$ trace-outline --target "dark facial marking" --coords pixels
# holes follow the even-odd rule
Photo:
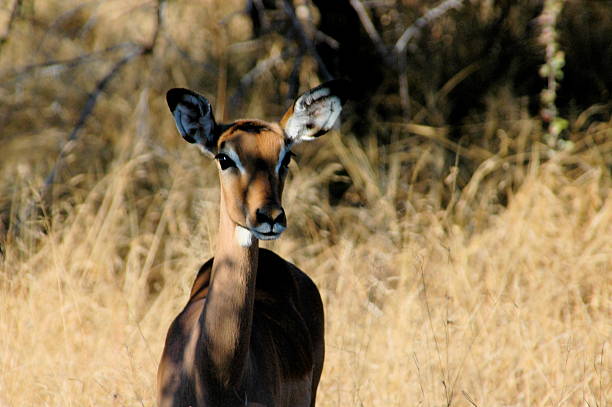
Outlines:
[[[271,131],[270,127],[266,125],[252,122],[244,122],[237,124],[234,126],[234,130],[238,130],[243,131],[249,133],[255,133],[253,134],[259,133],[263,131]]]

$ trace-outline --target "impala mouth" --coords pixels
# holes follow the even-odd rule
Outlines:
[[[286,226],[282,224],[278,223],[271,225],[268,223],[263,223],[253,227],[249,228],[249,230],[257,239],[264,240],[274,240],[279,238],[286,228]]]
[[[247,228],[236,224],[236,230],[235,234],[237,243],[243,247],[249,247],[253,244],[254,238],[261,240],[274,240],[279,238],[285,228],[281,225],[275,226],[274,229],[277,229],[277,233],[272,230],[268,232],[262,232],[252,228]]]
[[[250,231],[257,239],[262,240],[274,240],[279,238],[282,233],[283,232],[264,232],[266,233],[259,232],[253,229],[250,229]]]

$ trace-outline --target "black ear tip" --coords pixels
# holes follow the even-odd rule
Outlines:
[[[166,94],[166,100],[169,107],[172,112],[174,111],[182,96],[185,93],[186,89],[178,88],[174,88],[169,90],[168,90]]]
[[[204,115],[211,111],[210,104],[207,99],[203,96],[191,90],[183,88],[174,88],[167,91],[166,96],[167,103],[172,113],[175,109],[179,103],[190,104],[194,106],[199,106],[203,115]],[[195,99],[189,100],[186,96],[190,96]]]

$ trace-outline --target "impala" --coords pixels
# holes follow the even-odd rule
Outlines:
[[[310,90],[297,99],[278,123],[255,120],[239,120],[230,124],[215,123],[211,105],[203,96],[186,89],[173,89],[167,92],[167,101],[179,132],[186,141],[194,144],[218,162],[221,195],[220,200],[219,231],[214,256],[201,267],[193,285],[187,305],[170,326],[158,372],[158,399],[160,407],[217,406],[313,407],[324,359],[324,313],[319,291],[311,279],[294,265],[268,250],[259,248],[258,240],[278,239],[287,225],[281,197],[294,145],[317,138],[331,129],[339,115],[348,90],[345,81],[333,80]]]

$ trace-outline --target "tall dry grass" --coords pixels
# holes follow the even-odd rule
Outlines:
[[[381,164],[376,161],[362,163],[362,175],[379,194],[362,207],[329,207],[319,187],[333,172],[336,159],[348,165],[361,150],[346,152],[354,138],[335,134],[311,148],[328,155],[329,164],[321,168],[305,164],[294,169],[285,197],[290,224],[288,234],[271,247],[306,270],[318,284],[325,300],[328,353],[319,397],[321,406],[372,405],[590,405],[605,406],[610,396],[610,330],[612,203],[609,196],[610,178],[596,167],[575,179],[564,174],[556,162],[533,167],[505,210],[497,214],[480,213],[488,225],[470,232],[448,219],[454,215],[423,198],[400,216],[388,196],[401,177],[381,183],[375,176],[389,177],[391,172],[371,173],[364,169]],[[43,235],[34,224],[22,233],[37,235],[7,242],[1,272],[0,381],[3,405],[153,405],[155,371],[166,329],[185,301],[196,269],[213,251],[217,209],[217,189],[213,166],[190,150],[159,158],[167,167],[168,185],[154,192],[145,208],[133,195],[137,184],[151,177],[146,167],[156,154],[135,138],[131,152],[113,163],[111,171],[99,180],[59,219],[49,223]]]
[[[290,228],[280,240],[266,245],[296,264],[316,281],[325,302],[327,355],[318,397],[320,406],[608,406],[611,399],[612,208],[610,162],[612,155],[612,122],[591,122],[588,110],[571,122],[569,137],[576,141],[571,150],[552,154],[542,143],[543,129],[518,101],[502,95],[492,100],[485,120],[465,130],[491,141],[491,149],[451,144],[441,129],[401,123],[377,123],[393,142],[381,144],[374,134],[353,134],[348,116],[342,130],[300,148],[283,197]],[[69,72],[39,72],[15,80],[12,71],[47,55],[34,52],[44,35],[49,55],[66,58],[74,51],[112,45],[115,37],[145,38],[151,31],[151,9],[145,8],[100,8],[67,18],[60,6],[70,9],[74,2],[42,2],[35,16],[68,25],[59,31],[37,32],[43,24],[17,23],[13,40],[5,45],[0,66],[8,78],[3,91],[0,178],[0,406],[155,405],[155,373],[167,327],[184,304],[198,266],[213,254],[218,214],[218,187],[213,163],[179,140],[163,101],[165,88],[191,83],[185,60],[164,61],[177,50],[163,41],[160,50],[126,68],[97,103],[94,114],[78,138],[65,149],[65,165],[48,203],[40,195],[44,180],[57,157],[59,145],[77,119],[84,97],[78,86],[91,90],[91,77],[107,71],[107,61]],[[197,34],[171,24],[186,18],[194,24],[222,16],[241,2],[197,7],[181,1],[168,6],[168,30],[179,44],[189,48],[195,35],[211,41],[207,28]],[[274,120],[283,109],[263,88],[249,99],[244,114]],[[350,187],[339,203],[331,204],[329,184],[350,179]],[[213,64],[221,60],[210,48],[193,46],[189,51]],[[448,162],[448,149],[474,164],[473,172]],[[89,29],[69,39],[61,33],[89,22]],[[193,84],[204,92],[221,97],[214,83]],[[306,70],[303,87],[317,80]],[[92,15],[116,25],[94,24]]]

